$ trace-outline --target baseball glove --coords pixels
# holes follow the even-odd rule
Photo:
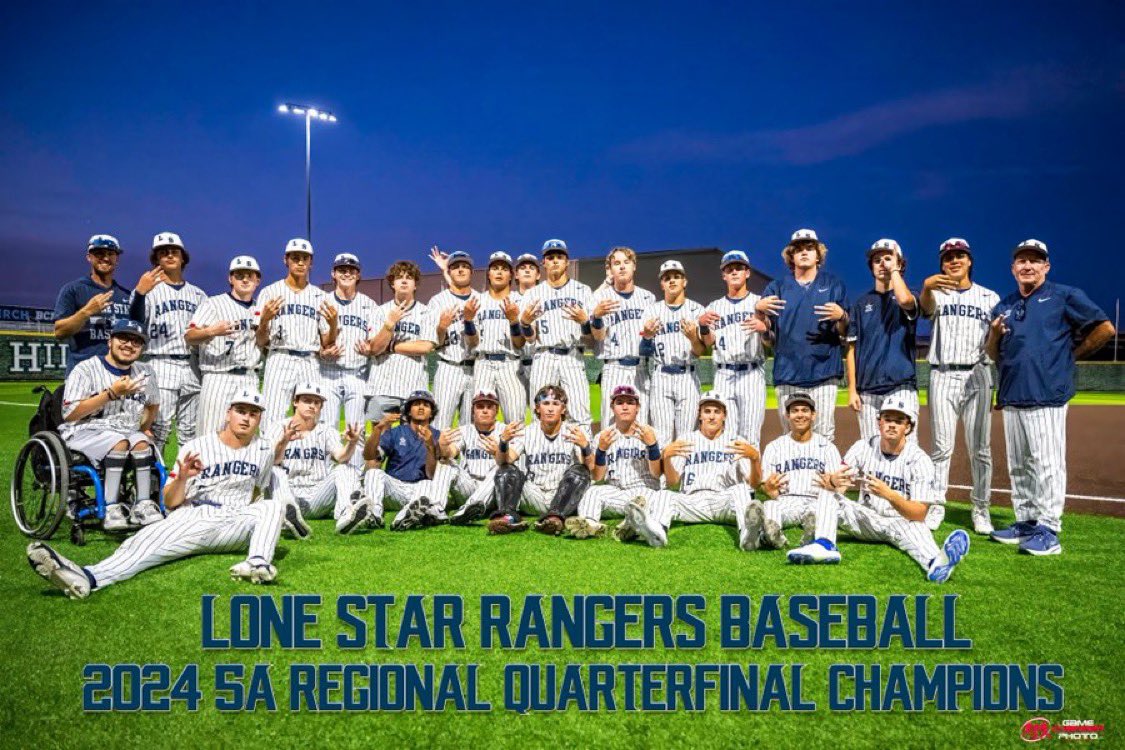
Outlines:
[[[502,535],[526,531],[529,526],[518,516],[509,514],[497,516],[491,519],[487,526],[489,535]]]
[[[564,524],[563,519],[556,515],[549,515],[541,518],[535,523],[535,530],[540,533],[547,535],[557,536],[561,534],[564,528]]]

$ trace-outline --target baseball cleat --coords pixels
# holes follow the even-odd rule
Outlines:
[[[762,534],[765,520],[763,507],[759,501],[751,501],[744,510],[744,525],[739,536],[739,548],[744,551],[754,551],[758,549],[762,540]]]
[[[336,532],[343,535],[347,535],[352,533],[357,529],[364,525],[368,519],[369,509],[366,503],[362,500],[347,507],[336,521],[335,528]]]
[[[992,534],[995,530],[991,521],[988,507],[980,508],[974,507],[971,511],[971,519],[973,526],[974,533],[987,536]]]
[[[500,515],[491,519],[487,525],[489,535],[503,535],[526,531],[528,527],[527,523],[522,521],[521,517],[514,515]]]
[[[439,508],[430,501],[429,498],[422,498],[421,502],[423,510],[423,514],[422,523],[424,527],[430,527],[440,525],[448,522],[449,518],[443,509]]]
[[[613,530],[612,535],[615,540],[619,542],[626,543],[633,541],[638,537],[637,533],[629,522],[628,517],[625,517]]]
[[[163,520],[164,517],[156,503],[150,500],[144,500],[134,504],[132,511],[132,523],[142,526],[146,526]]]
[[[1006,544],[1019,544],[1035,534],[1037,523],[1033,522],[1018,521],[1004,529],[995,531],[990,534],[990,538],[994,541]]]
[[[449,518],[450,525],[463,526],[468,525],[484,517],[486,509],[484,503],[473,503],[465,504]]]
[[[561,534],[564,528],[564,522],[561,517],[554,515],[548,515],[537,520],[534,526],[535,531],[546,535],[557,536]]]
[[[42,542],[33,542],[27,546],[27,559],[33,570],[72,599],[80,599],[88,597],[92,589],[90,580],[82,568],[54,551],[51,547]]]
[[[969,553],[970,539],[967,533],[962,529],[957,529],[947,536],[942,548],[942,556],[932,562],[927,575],[928,580],[938,583],[943,583],[948,580],[957,564]]]
[[[413,500],[403,507],[395,517],[391,525],[391,531],[404,531],[422,527],[427,510],[421,503],[420,500]]]
[[[774,549],[785,549],[788,545],[788,541],[780,525],[775,521],[771,519],[765,519],[763,524],[762,539],[767,545]]]
[[[311,529],[303,517],[301,508],[296,501],[290,499],[285,501],[283,519],[283,527],[294,537],[299,540],[306,540],[310,538],[312,534]]]
[[[229,570],[232,580],[246,580],[254,584],[272,583],[277,577],[278,573],[276,567],[266,562],[261,558],[254,558],[253,560],[247,559],[232,566]]]
[[[626,517],[634,531],[652,547],[663,547],[667,545],[667,537],[666,532],[660,524],[650,517],[641,504],[634,500],[626,508]]]
[[[927,527],[932,531],[936,531],[940,526],[944,519],[945,515],[945,508],[941,505],[932,505],[926,515],[924,522]]]
[[[573,516],[565,521],[565,530],[568,535],[576,539],[582,539],[599,538],[605,536],[607,527],[602,523],[580,516]]]
[[[124,508],[118,503],[114,503],[106,506],[102,526],[105,531],[120,531],[129,529],[130,525]]]
[[[833,543],[825,539],[816,539],[812,542],[788,552],[787,558],[790,563],[803,565],[812,564],[838,564],[841,559],[840,553]]]
[[[805,514],[801,520],[802,535],[801,540],[801,547],[810,543],[815,539],[816,519],[815,513],[810,511]]]
[[[1057,534],[1046,526],[1038,525],[1034,534],[1019,544],[1019,552],[1039,556],[1058,555],[1063,551]]]
[[[374,529],[382,529],[385,525],[385,519],[382,511],[377,512],[369,507],[365,525],[367,528]]]

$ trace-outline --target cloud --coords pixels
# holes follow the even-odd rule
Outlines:
[[[786,129],[761,130],[729,134],[667,131],[618,147],[615,156],[632,161],[655,162],[720,162],[811,165],[859,154],[890,140],[928,128],[976,121],[1016,119],[1043,111],[1075,95],[1086,83],[1064,70],[1043,67],[1016,70],[982,83],[927,92],[862,108],[819,123]]]

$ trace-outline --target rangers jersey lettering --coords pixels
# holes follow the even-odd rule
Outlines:
[[[681,475],[680,491],[684,493],[703,491],[720,491],[745,482],[750,475],[750,465],[748,460],[739,458],[726,450],[731,438],[722,432],[713,439],[709,439],[698,430],[683,438],[691,443],[691,453],[686,457],[677,456],[671,459],[673,466]]]
[[[228,293],[208,297],[199,305],[188,326],[194,328],[204,328],[224,320],[232,323],[234,331],[230,336],[215,336],[199,348],[200,369],[204,372],[225,372],[237,368],[256,369],[260,363],[261,352],[256,343],[254,331],[258,318],[253,301],[245,302],[236,299]]]
[[[660,490],[659,480],[653,476],[649,469],[646,446],[638,435],[619,435],[607,451],[605,483],[620,489],[629,490],[645,488],[653,490]]]
[[[760,334],[747,331],[741,326],[744,321],[752,319],[755,315],[755,306],[760,297],[750,292],[745,298],[735,299],[725,296],[710,303],[707,309],[719,315],[719,320],[710,326],[715,339],[712,355],[715,364],[733,364],[762,362],[764,355]]]
[[[607,299],[619,302],[619,307],[603,316],[606,333],[605,341],[600,342],[598,358],[604,360],[614,360],[622,358],[638,356],[645,311],[656,302],[652,292],[636,287],[629,293],[622,293],[611,287],[605,287],[594,293],[591,311],[603,300]]]
[[[412,356],[388,351],[372,359],[369,377],[369,394],[405,398],[411,391],[426,388],[427,380],[424,356]],[[395,327],[392,339],[396,344],[407,341],[423,340],[437,343],[435,324],[427,305],[416,301]],[[384,324],[387,312],[395,303],[393,299],[376,308],[376,333]]]
[[[145,324],[148,332],[149,341],[146,347],[146,355],[188,355],[189,350],[183,336],[197,308],[207,298],[202,290],[192,284],[186,283],[175,285],[166,282],[158,285],[145,296],[144,303]]]
[[[800,496],[814,498],[818,496],[818,488],[813,484],[817,474],[836,471],[840,466],[841,458],[838,450],[833,443],[824,437],[814,433],[810,439],[802,444],[787,434],[779,437],[768,444],[762,454],[762,471],[764,480],[775,473],[784,475],[788,482],[788,487],[783,494],[791,496]]]
[[[300,438],[289,442],[285,449],[282,465],[287,474],[290,487],[297,491],[311,491],[324,479],[335,464],[333,454],[341,445],[340,435],[333,429],[319,422],[315,428],[302,434]],[[284,428],[284,423],[279,423],[272,426],[267,434],[267,444],[276,445]]]
[[[479,308],[475,319],[478,332],[479,340],[476,352],[480,354],[503,354],[515,357],[520,354],[512,345],[510,323],[504,313],[504,298],[495,299],[490,292],[479,294]],[[511,291],[508,298],[518,307],[522,305],[523,299],[518,292]]]
[[[564,422],[555,437],[548,437],[544,433],[540,422],[536,421],[527,427],[525,431],[520,461],[529,481],[543,489],[553,491],[561,481],[564,473],[569,466],[582,463],[581,449],[576,445],[566,440],[566,434],[571,427],[580,426],[572,422]]]
[[[545,281],[540,283],[530,290],[524,298],[524,309],[529,309],[537,300],[541,302],[541,317],[536,321],[537,333],[537,346],[539,350],[558,347],[574,347],[580,345],[582,334],[581,325],[565,316],[565,308],[572,305],[580,306],[589,313],[592,309],[592,291],[588,286],[574,279],[569,279],[564,285],[556,289]]]
[[[968,289],[952,291],[934,290],[935,309],[931,317],[933,324],[933,331],[929,348],[928,361],[934,365],[973,365],[986,360],[984,345],[992,318],[991,312],[999,302],[998,293],[973,283]]]
[[[701,305],[689,299],[680,305],[671,306],[663,300],[648,307],[642,315],[645,320],[656,318],[662,323],[653,340],[655,353],[654,358],[655,363],[660,366],[691,365],[695,359],[691,349],[691,342],[682,332],[681,321],[686,318],[695,322],[704,311]]]
[[[930,458],[916,443],[908,442],[901,454],[889,456],[880,449],[880,438],[876,435],[870,439],[857,441],[844,455],[844,463],[865,475],[875,476],[908,499],[927,504],[943,503],[943,499],[937,496],[934,487],[934,467]],[[868,491],[862,490],[858,501],[883,516],[896,518],[902,516],[888,501]]]
[[[329,295],[323,290],[311,284],[300,291],[293,290],[283,279],[268,286],[259,293],[256,311],[260,313],[266,303],[275,298],[281,298],[282,304],[277,314],[270,321],[269,349],[289,349],[305,352],[317,352],[321,346],[320,336],[329,331],[328,323],[320,313],[320,305],[329,300]]]
[[[334,294],[328,295],[328,303],[338,310],[336,346],[340,349],[340,355],[333,359],[327,359],[323,361],[330,366],[351,370],[362,369],[368,365],[369,358],[355,351],[356,343],[370,339],[377,332],[380,322],[376,312],[378,305],[369,296],[358,292],[352,300],[341,300]]]
[[[460,448],[460,463],[469,474],[478,480],[482,478],[497,465],[494,455],[485,448],[481,437],[491,437],[499,443],[501,434],[505,425],[498,422],[490,431],[482,433],[472,424],[462,425],[459,429],[461,437]],[[521,439],[512,442],[518,452]]]
[[[131,433],[139,430],[146,405],[159,403],[159,393],[155,375],[149,365],[139,362],[126,369],[116,368],[108,364],[102,355],[81,361],[67,377],[64,386],[64,396],[62,412],[64,418],[70,415],[80,402],[96,395],[107,389],[120,377],[127,376],[136,381],[143,381],[143,387],[135,393],[109,401],[98,411],[85,417],[77,422],[64,422],[59,427],[59,433],[65,440],[80,426],[84,428],[94,427],[117,433]]]
[[[256,438],[245,447],[236,449],[226,446],[216,433],[191,440],[179,449],[176,465],[190,453],[197,453],[204,467],[200,474],[189,479],[185,491],[185,501],[191,505],[216,505],[226,508],[236,508],[250,504],[255,488],[265,489],[270,484],[273,461],[273,447],[262,438]]]

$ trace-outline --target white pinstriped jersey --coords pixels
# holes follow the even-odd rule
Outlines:
[[[614,300],[620,305],[616,310],[606,313],[603,317],[607,337],[598,346],[598,359],[611,360],[638,356],[645,310],[655,303],[655,296],[650,292],[637,286],[626,295],[619,292],[611,286],[601,288],[594,293],[591,311],[604,299]]]
[[[479,354],[504,354],[515,357],[521,353],[512,346],[510,323],[504,313],[503,299],[494,299],[489,291],[479,294],[480,302],[475,320],[478,331],[479,341],[475,351]],[[510,300],[519,307],[523,301],[521,295],[514,290],[509,293]]]
[[[695,357],[691,350],[691,341],[682,333],[681,324],[682,319],[687,318],[695,323],[704,311],[701,305],[687,298],[682,304],[674,307],[670,306],[663,300],[650,305],[643,313],[643,321],[656,317],[662,322],[653,340],[655,350],[654,361],[657,365],[688,365],[694,363]]]
[[[254,332],[259,314],[253,301],[243,302],[226,293],[206,298],[199,306],[188,326],[194,328],[203,328],[221,321],[230,321],[235,329],[231,336],[216,336],[199,347],[199,364],[202,372],[224,372],[237,368],[256,369],[261,361],[261,351],[257,345]]]
[[[334,294],[328,294],[328,303],[338,310],[336,343],[341,353],[338,358],[323,361],[337,367],[350,370],[361,369],[368,364],[370,358],[355,351],[355,345],[374,336],[378,329],[381,318],[377,317],[376,311],[378,306],[373,299],[362,293],[357,293],[352,300],[342,301]]]
[[[177,286],[167,282],[156,285],[144,298],[145,324],[149,339],[146,349],[146,355],[186,355],[190,353],[189,348],[184,339],[184,334],[197,308],[207,297],[200,288],[186,282]]]
[[[461,437],[459,448],[459,462],[469,474],[478,479],[482,478],[497,465],[494,455],[485,448],[481,440],[482,436],[492,437],[499,443],[501,434],[506,425],[498,421],[489,432],[482,433],[471,423],[463,425],[458,428]],[[522,439],[518,438],[511,443],[519,450]]]
[[[649,469],[646,446],[638,434],[628,435],[619,435],[606,452],[607,456],[605,482],[619,489],[628,490],[644,488],[660,490],[659,480],[653,476]]]
[[[435,331],[442,312],[450,308],[455,310],[454,317],[447,330],[445,343],[436,349],[438,358],[453,363],[459,363],[469,358],[469,354],[464,341],[464,323],[462,312],[464,306],[471,298],[480,301],[481,295],[478,291],[471,289],[468,295],[462,296],[454,294],[447,288],[432,297],[427,306],[434,320]]]
[[[426,382],[425,358],[393,353],[388,351],[372,359],[368,382],[370,394],[404,398],[420,384]],[[419,340],[431,341],[436,344],[435,323],[427,305],[416,301],[396,325],[392,339],[396,343]],[[393,299],[376,308],[375,333],[384,325],[387,312],[395,303]]]
[[[143,379],[144,385],[138,392],[109,401],[98,411],[85,417],[77,422],[64,422],[59,427],[59,434],[66,439],[80,426],[84,428],[95,427],[118,433],[131,433],[139,430],[146,405],[159,403],[159,394],[156,376],[150,366],[141,362],[136,362],[128,369],[112,368],[101,355],[81,361],[65,379],[62,412],[64,418],[73,412],[80,402],[94,396],[110,387],[115,380],[126,375],[134,380]]]
[[[554,438],[545,436],[540,421],[534,421],[525,429],[519,459],[527,476],[527,480],[544,489],[553,491],[559,484],[567,468],[583,462],[581,450],[577,445],[565,439],[570,428],[576,426],[586,430],[572,421],[565,421]]]
[[[572,278],[562,286],[556,289],[543,280],[526,294],[523,300],[523,309],[529,308],[537,301],[542,301],[540,318],[536,321],[537,331],[537,349],[557,347],[574,347],[580,345],[582,336],[581,325],[565,316],[564,308],[569,305],[577,305],[582,307],[589,313],[592,309],[592,290],[586,285]]]
[[[312,430],[305,433],[298,439],[290,441],[285,448],[282,464],[287,474],[289,485],[296,490],[312,490],[324,479],[335,464],[333,454],[341,445],[341,436],[337,431],[319,422]],[[276,445],[287,422],[278,422],[270,427],[265,437],[266,441],[269,445]]]
[[[901,454],[887,457],[880,448],[880,437],[876,435],[868,440],[860,440],[851,446],[842,461],[863,474],[875,476],[908,499],[927,504],[943,503],[943,498],[939,497],[934,486],[934,467],[930,458],[916,443],[908,442]],[[900,513],[885,499],[866,491],[861,491],[858,501],[884,517],[901,517]]]
[[[188,480],[185,490],[186,505],[217,505],[224,508],[235,509],[249,505],[252,501],[254,488],[265,489],[270,484],[274,453],[273,448],[268,442],[260,438],[255,438],[245,447],[236,449],[228,447],[219,439],[219,432],[188,441],[185,445],[180,447],[175,466],[190,453],[197,453],[204,468],[200,474]]]
[[[934,323],[927,361],[935,365],[971,365],[988,360],[984,350],[984,343],[987,338],[992,317],[991,312],[999,303],[999,295],[991,290],[974,283],[967,290],[949,291],[934,290],[935,309],[933,315],[929,316]]]
[[[819,490],[813,483],[817,474],[836,471],[841,463],[840,453],[833,443],[821,435],[813,433],[811,438],[803,443],[797,441],[789,434],[785,434],[770,442],[762,452],[762,475],[763,480],[776,473],[784,475],[788,483],[788,488],[782,494],[792,496],[817,497]]]
[[[706,309],[720,315],[719,320],[710,326],[715,339],[712,355],[715,364],[733,364],[761,362],[764,358],[761,334],[748,332],[742,328],[741,323],[754,317],[756,304],[760,297],[750,292],[746,297],[734,301],[726,296],[711,302]]]
[[[697,430],[683,438],[691,443],[691,453],[686,457],[672,457],[672,465],[681,475],[680,492],[687,494],[700,491],[720,491],[745,482],[750,477],[751,467],[749,461],[725,451],[732,439],[726,432],[719,433],[714,439],[708,439],[701,431]]]
[[[330,297],[325,291],[311,284],[299,292],[294,290],[283,279],[269,285],[259,292],[256,309],[260,315],[262,308],[271,300],[278,297],[282,299],[281,308],[270,322],[269,349],[289,349],[305,352],[317,352],[321,347],[320,335],[329,332],[328,323],[320,312],[320,305]]]

